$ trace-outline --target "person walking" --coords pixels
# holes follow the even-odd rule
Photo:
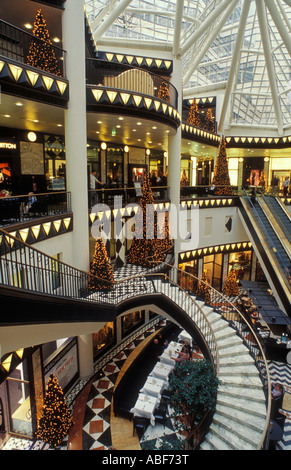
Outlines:
[[[288,190],[290,182],[288,175],[287,178],[286,176],[283,182],[283,196],[286,197],[288,193]]]
[[[103,185],[96,177],[96,170],[93,170],[91,174],[90,175],[90,206],[92,207],[96,204],[97,204],[99,199],[96,190],[99,187],[97,186],[102,187]]]

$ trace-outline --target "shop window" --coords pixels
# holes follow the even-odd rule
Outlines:
[[[44,135],[45,161],[46,190],[66,190],[66,166],[65,145],[64,138],[61,136]]]
[[[179,264],[179,268],[180,270],[178,273],[178,283],[183,289],[188,290],[194,292],[196,291],[198,282],[197,280],[198,276],[198,259],[187,262],[188,263]],[[193,276],[191,276],[187,275],[189,274]]]
[[[108,187],[122,187],[124,179],[123,171],[124,159],[123,148],[113,147],[107,147],[106,164],[106,175],[107,179],[106,184],[107,182]]]
[[[252,252],[250,251],[244,251],[240,252],[234,252],[229,254],[229,272],[231,268],[235,269],[237,275],[237,279],[242,280],[250,280],[251,274],[251,266]]]
[[[29,384],[27,373],[26,361],[23,361],[11,374],[6,380],[7,394],[9,406],[10,420],[10,431],[16,434],[32,437],[32,421],[30,397]]]
[[[220,290],[221,288],[222,267],[223,259],[223,255],[224,254],[220,253],[218,254],[205,256],[204,261],[203,270],[206,271],[206,276],[208,284],[215,288],[215,289]]]
[[[123,316],[122,319],[122,337],[124,337],[136,329],[142,324],[144,323],[145,316],[145,312],[143,311],[138,311]]]
[[[89,180],[89,175],[93,172],[91,171],[96,171],[96,175],[98,179],[101,179],[101,161],[100,154],[101,152],[99,144],[93,141],[88,141],[87,146],[87,156],[88,178],[88,182]]]
[[[115,337],[115,326],[114,322],[108,322],[96,333],[93,334],[93,355],[94,359],[107,349],[114,344],[116,340]]]

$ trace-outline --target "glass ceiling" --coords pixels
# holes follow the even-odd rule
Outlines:
[[[182,58],[184,98],[192,99],[195,97],[219,94],[223,96],[219,128],[222,133],[234,133],[240,129],[267,132],[271,135],[291,135],[291,0],[118,0],[85,0],[87,14],[97,45],[104,50],[114,49],[117,45],[126,51],[126,47],[137,48],[140,52],[144,48],[144,55],[153,50],[161,57],[170,53],[173,58]]]

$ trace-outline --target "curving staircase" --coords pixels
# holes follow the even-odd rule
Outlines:
[[[259,449],[267,418],[266,399],[259,373],[254,360],[251,356],[247,347],[237,333],[223,317],[221,313],[216,312],[211,308],[191,295],[193,301],[192,306],[187,303],[187,296],[182,290],[177,298],[177,287],[172,286],[168,288],[168,295],[183,308],[188,305],[187,313],[191,318],[195,316],[196,305],[199,305],[210,324],[216,340],[218,351],[220,385],[218,390],[216,410],[209,431],[200,447],[203,450],[254,450]],[[162,291],[162,281],[153,281],[157,291]]]
[[[254,450],[263,448],[267,433],[270,409],[270,383],[268,370],[263,353],[249,325],[238,318],[239,314],[229,315],[219,310],[221,303],[221,294],[217,303],[211,302],[215,307],[209,305],[183,289],[173,280],[168,277],[170,273],[158,273],[154,270],[142,270],[130,278],[122,277],[110,291],[92,293],[88,294],[86,287],[89,274],[81,272],[60,262],[58,266],[59,286],[57,292],[50,279],[55,273],[49,267],[49,257],[26,245],[9,235],[4,245],[10,247],[12,238],[22,249],[21,257],[11,250],[5,257],[5,264],[1,261],[3,268],[8,269],[11,264],[17,268],[22,267],[24,271],[27,266],[23,253],[24,249],[28,251],[30,263],[25,286],[31,293],[33,285],[31,280],[37,279],[34,289],[34,293],[42,293],[53,298],[72,299],[76,302],[81,301],[92,305],[96,315],[102,305],[117,308],[126,300],[140,297],[142,301],[146,301],[146,296],[150,296],[150,300],[158,299],[161,305],[166,300],[179,309],[192,325],[192,329],[198,331],[205,344],[212,361],[220,382],[217,398],[217,405],[210,428],[200,448],[204,450]],[[16,292],[25,291],[16,279],[16,285],[8,284]],[[0,277],[0,287],[5,288],[6,278],[3,273]],[[40,272],[39,263],[40,255],[44,258],[44,271]],[[173,275],[177,275],[178,270],[170,265]],[[261,375],[263,367],[259,370],[260,361],[265,368],[265,374]],[[32,269],[37,269],[37,277],[32,275]],[[36,268],[31,264],[36,256]],[[254,347],[250,344],[249,337],[253,339]],[[211,288],[211,296],[217,292]]]

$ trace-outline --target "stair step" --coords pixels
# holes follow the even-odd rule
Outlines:
[[[219,368],[219,375],[222,379],[225,376],[231,376],[252,377],[258,377],[258,370],[254,364],[253,362],[251,365],[247,365],[235,364],[231,367],[224,365],[226,364],[221,364]]]
[[[262,387],[255,387],[257,386],[252,387],[246,386],[248,387],[242,387],[241,384],[233,383],[221,383],[219,386],[219,395],[223,400],[225,396],[227,400],[235,402],[234,403],[242,397],[250,403],[254,402],[260,404],[265,404],[265,396]],[[233,397],[236,400],[232,400]]]
[[[210,430],[207,434],[205,438],[205,441],[201,444],[200,448],[203,450],[233,450],[235,449],[226,442],[226,441],[222,439],[214,432]]]
[[[244,365],[244,366],[248,365],[252,365],[254,364],[254,360],[253,359],[247,351],[243,352],[243,353],[235,355],[219,356],[219,361],[220,367],[231,367],[239,365]]]
[[[237,335],[235,334],[230,337],[220,338],[216,338],[217,343],[219,351],[220,351],[223,349],[225,351],[227,351],[227,349],[243,344],[243,340]]]
[[[266,418],[266,407],[264,401],[261,402],[253,398],[253,400],[250,400],[239,395],[232,397],[223,393],[219,392],[217,399],[217,404],[222,405],[229,408],[242,411],[246,413],[250,413],[251,415],[260,417],[261,418]]]
[[[261,435],[264,429],[265,423],[265,416],[260,416],[249,413],[244,410],[241,410],[224,404],[218,403],[216,407],[216,412],[219,416],[223,416],[225,418],[229,419],[231,424],[233,420],[236,427],[238,423],[240,426],[250,428],[255,431]]]
[[[238,341],[237,344],[228,347],[220,348],[219,346],[219,356],[222,360],[222,358],[227,358],[227,357],[231,358],[235,356],[240,356],[246,353],[246,351],[248,351],[242,341]]]
[[[235,420],[232,420],[230,416],[226,417],[219,414],[220,413],[215,413],[213,420],[213,427],[211,424],[210,429],[213,429],[216,425],[216,431],[219,430],[221,438],[225,439],[228,442],[235,448],[238,450],[249,450],[257,448],[261,438],[262,432],[259,432],[252,429],[246,424],[239,423]]]
[[[239,436],[235,434],[231,431],[227,429],[220,423],[213,422],[210,428],[210,432],[220,438],[219,439],[223,441],[233,450],[256,450],[256,445],[252,443],[245,440],[243,436]],[[219,450],[221,449],[216,449]]]
[[[255,387],[262,390],[263,386],[261,381],[259,378],[258,373],[257,376],[252,376],[244,374],[245,375],[221,375],[220,373],[219,377],[219,381],[220,380],[222,384],[226,384],[230,385],[231,384],[242,387],[251,387],[249,388]]]

